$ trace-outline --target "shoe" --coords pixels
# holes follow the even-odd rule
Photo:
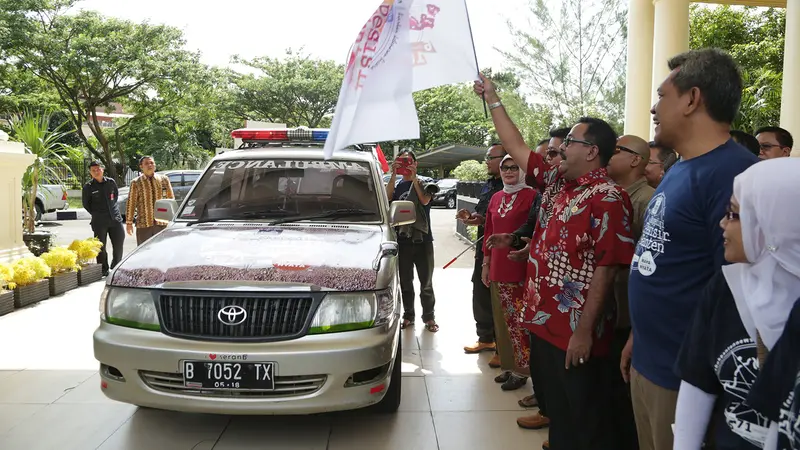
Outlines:
[[[549,418],[543,416],[537,412],[537,414],[531,416],[521,417],[517,419],[517,423],[520,428],[536,430],[545,428],[549,427]]]
[[[538,405],[538,400],[535,395],[530,395],[518,401],[518,405],[523,408],[530,408],[537,407]]]
[[[505,371],[493,379],[497,383],[503,383],[507,382],[512,375],[510,371]]]
[[[504,391],[510,391],[519,389],[527,384],[527,377],[521,377],[512,373],[508,380],[502,384],[501,389]]]
[[[545,450],[550,450],[549,439],[542,444],[542,449]]]
[[[465,353],[470,354],[479,353],[485,351],[492,351],[496,349],[495,342],[488,343],[478,342],[473,346],[465,346],[464,349]]]
[[[500,359],[499,354],[495,354],[488,364],[490,368],[499,368],[501,367],[501,363]]]

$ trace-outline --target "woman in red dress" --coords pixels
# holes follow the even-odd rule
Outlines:
[[[538,193],[525,183],[524,173],[508,154],[502,161],[500,168],[504,189],[491,198],[486,215],[482,280],[492,290],[492,303],[498,305],[502,313],[511,343],[499,338],[496,343],[498,352],[505,372],[495,380],[502,383],[503,390],[515,390],[525,385],[529,371],[529,336],[521,322],[525,295],[524,282],[527,265],[527,261],[517,262],[508,259],[509,248],[489,248],[486,243],[492,234],[501,234],[512,233],[527,221],[529,212],[535,201]]]

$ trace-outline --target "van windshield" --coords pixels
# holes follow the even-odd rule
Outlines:
[[[283,219],[320,216],[319,220],[337,220],[351,222],[373,222],[381,220],[377,190],[368,164],[359,162],[314,160],[310,159],[290,160],[241,159],[214,162],[198,182],[196,187],[187,199],[178,215],[181,220],[204,221],[250,219]],[[323,215],[337,211],[346,211],[347,214]]]

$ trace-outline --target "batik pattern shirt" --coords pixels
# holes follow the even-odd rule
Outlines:
[[[595,269],[600,266],[626,266],[631,263],[635,244],[631,229],[632,205],[626,192],[609,178],[605,168],[596,169],[575,180],[568,181],[558,173],[558,169],[545,163],[541,155],[531,153],[528,166],[528,175],[536,178],[538,184],[543,187],[543,201],[529,256],[526,287],[527,300],[523,320],[524,325],[540,338],[563,350],[567,349],[569,341],[581,318]],[[613,326],[613,305],[609,304],[595,327],[592,355],[602,356],[608,353]]]
[[[136,226],[139,228],[144,228],[156,225],[166,225],[166,223],[161,221],[156,220],[154,216],[156,200],[163,199],[174,199],[174,195],[172,187],[168,177],[160,174],[155,174],[151,177],[142,175],[134,179],[130,184],[126,215],[126,220],[127,224],[132,224],[136,213]]]

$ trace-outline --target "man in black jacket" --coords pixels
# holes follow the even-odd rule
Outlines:
[[[117,184],[113,179],[104,177],[104,169],[100,162],[94,160],[90,165],[90,172],[92,179],[83,187],[82,200],[83,206],[91,216],[91,226],[95,236],[102,242],[103,246],[97,258],[97,263],[102,265],[102,269],[104,276],[119,263],[123,255],[123,245],[125,237],[125,233],[121,214],[117,204],[118,194]],[[109,267],[106,246],[109,237],[113,247],[113,259]]]
[[[483,252],[483,242],[479,241],[476,246],[475,262],[472,280],[473,284],[473,313],[476,324],[476,332],[478,336],[478,340],[476,344],[463,347],[466,353],[478,353],[484,351],[494,351],[496,347],[495,342],[495,334],[490,289],[483,284],[481,279]],[[480,195],[479,202],[472,213],[466,210],[460,210],[457,214],[458,219],[467,225],[478,227],[478,238],[483,239],[484,224],[489,202],[493,195],[503,189],[503,183],[500,177],[500,162],[507,153],[501,144],[492,144],[487,151],[486,162],[490,178],[485,184]],[[500,367],[499,357],[497,353],[488,364],[492,367]]]

